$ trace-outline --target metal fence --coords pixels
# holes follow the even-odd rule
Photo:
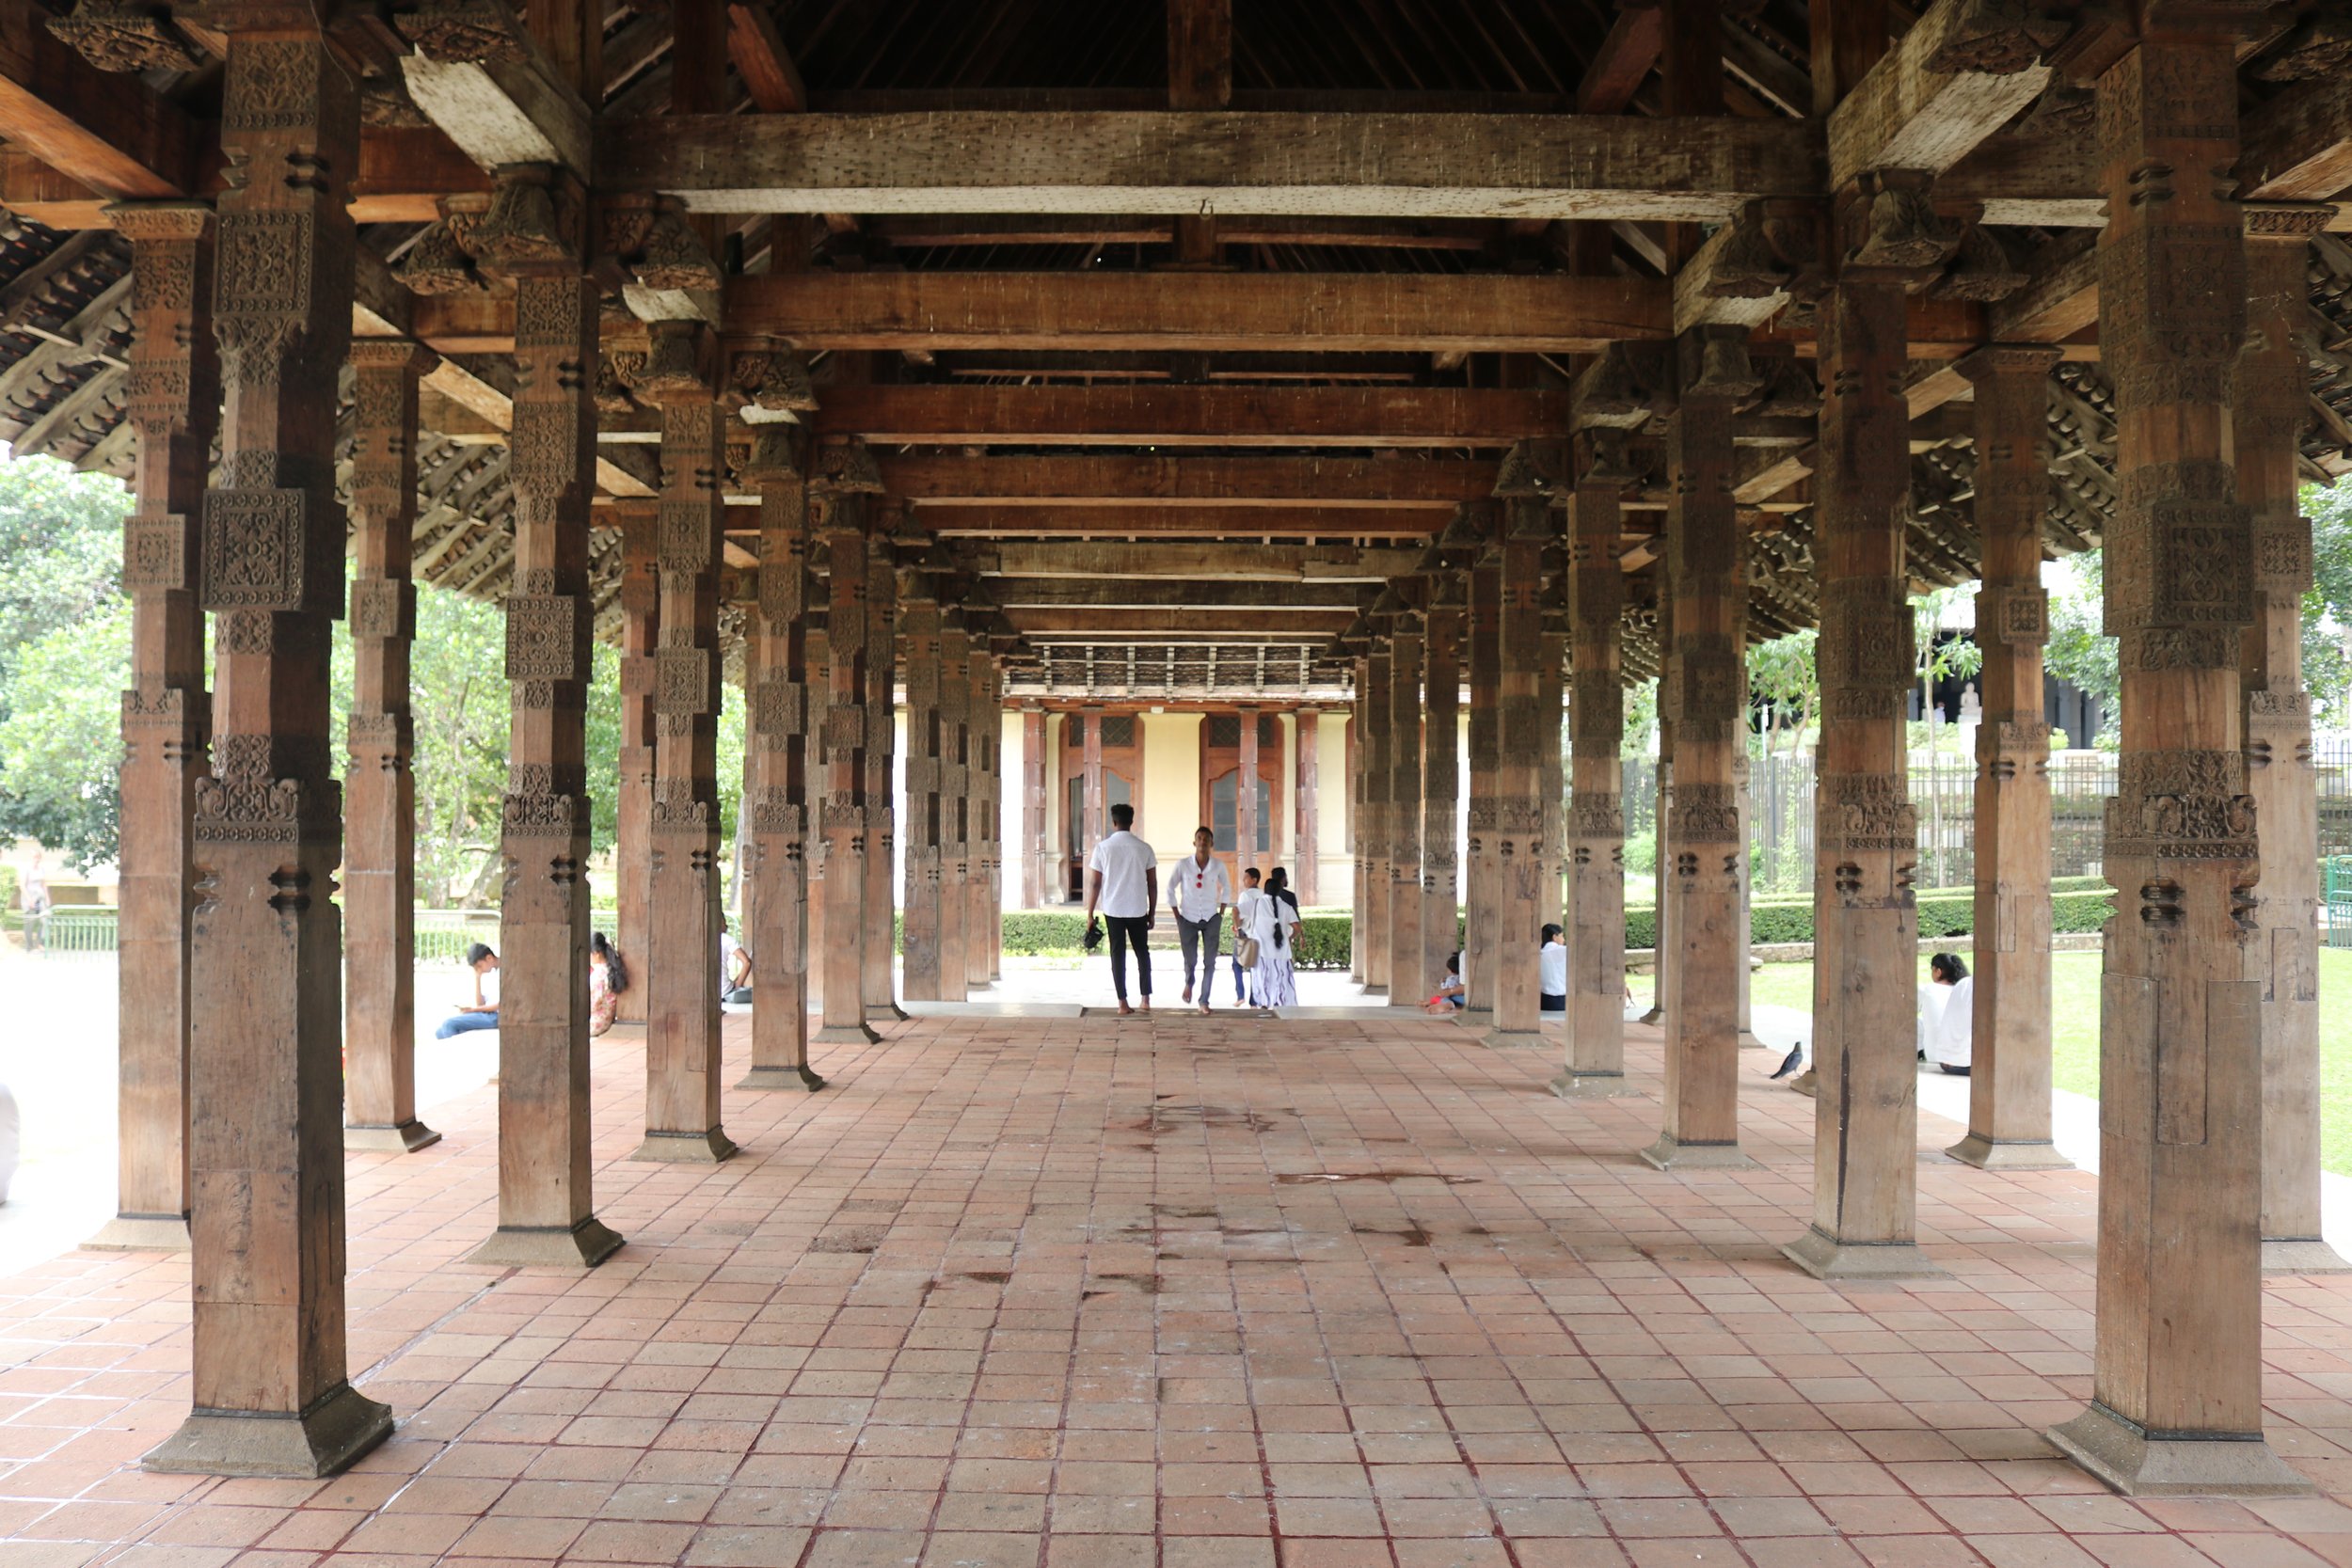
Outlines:
[[[27,956],[63,960],[111,956],[118,951],[117,911],[113,907],[58,909],[31,921],[15,912],[8,915],[8,927],[21,933]],[[415,912],[413,953],[420,962],[460,962],[469,945],[479,941],[497,948],[500,942],[500,913],[494,910],[442,910],[419,908]],[[608,907],[591,910],[592,927],[611,932],[616,924],[616,911]]]
[[[1814,879],[1815,763],[1809,752],[1752,759],[1750,767],[1751,876],[1756,895],[1810,893]],[[1947,752],[1932,763],[1915,756],[1910,773],[1911,795],[1919,822],[1919,887],[1958,887],[1974,882],[1975,760]],[[2051,757],[2052,846],[2052,877],[2099,876],[2103,869],[2106,800],[2116,789],[2116,757],[2107,753],[2064,752]],[[2333,741],[2315,746],[2320,850],[2323,857],[2352,856],[2352,742]],[[1656,765],[1641,758],[1626,762],[1623,780],[1629,841],[1656,832]],[[2347,884],[2345,921],[2352,925],[2352,884]]]

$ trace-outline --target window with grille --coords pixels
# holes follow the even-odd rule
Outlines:
[[[1239,743],[1240,724],[1238,716],[1231,715],[1210,716],[1206,722],[1204,745],[1215,748],[1237,748]]]
[[[1105,716],[1102,721],[1102,744],[1106,747],[1132,747],[1136,742],[1136,719],[1132,716]]]

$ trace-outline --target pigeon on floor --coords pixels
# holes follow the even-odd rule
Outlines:
[[[1773,1082],[1789,1076],[1801,1068],[1804,1058],[1804,1045],[1801,1041],[1794,1045],[1777,1070],[1770,1076]]]

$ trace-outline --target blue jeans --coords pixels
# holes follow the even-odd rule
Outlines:
[[[500,1026],[498,1014],[494,1011],[458,1013],[444,1021],[435,1031],[436,1039],[445,1039],[463,1033],[496,1029]]]

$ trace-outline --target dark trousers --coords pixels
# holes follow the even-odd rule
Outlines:
[[[1127,1001],[1126,947],[1131,943],[1136,961],[1137,978],[1140,995],[1148,1001],[1152,991],[1151,963],[1147,945],[1148,917],[1105,917],[1115,990],[1121,1003]]]
[[[1194,984],[1198,954],[1198,1002],[1205,1006],[1210,1000],[1218,956],[1222,923],[1216,915],[1196,923],[1178,914],[1175,918],[1178,928],[1184,978],[1188,987]]]

